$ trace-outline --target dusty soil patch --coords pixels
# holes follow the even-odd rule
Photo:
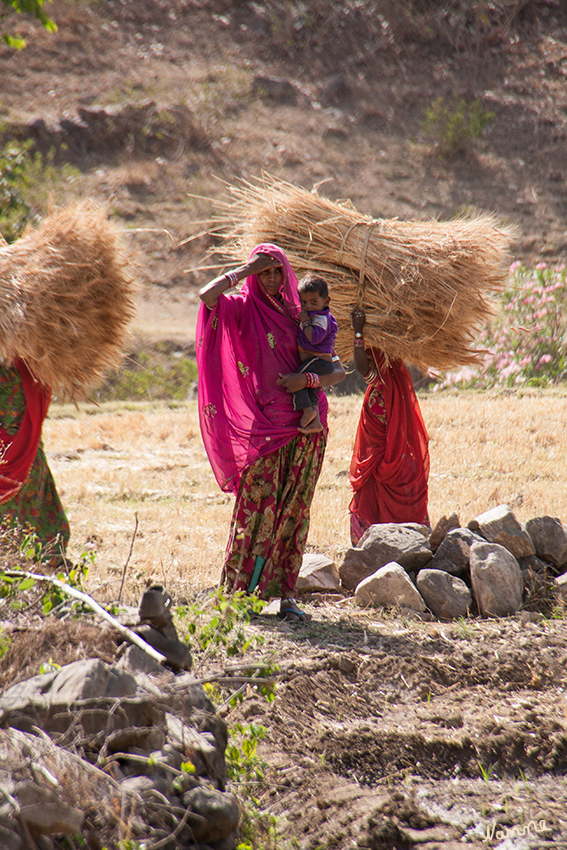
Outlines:
[[[567,847],[567,701],[565,695],[567,668],[567,637],[563,620],[548,620],[525,612],[509,619],[494,621],[469,620],[454,624],[430,623],[356,609],[349,598],[313,596],[306,606],[313,619],[306,625],[281,624],[273,615],[263,614],[247,627],[249,635],[263,638],[263,646],[245,657],[251,662],[270,657],[279,667],[276,699],[268,704],[250,687],[240,704],[225,715],[229,724],[260,724],[267,730],[258,752],[265,765],[263,777],[253,792],[260,808],[276,817],[277,843],[259,846],[285,848],[359,848],[392,850],[417,846],[431,850],[455,850],[465,842],[471,846],[500,846],[504,848]],[[114,650],[110,637],[101,640],[96,626],[73,622],[47,625],[36,631],[12,631],[12,647],[2,663],[2,683],[34,673],[40,663],[65,663],[79,657],[98,656],[107,661]],[[200,663],[197,656],[197,676],[203,676],[222,665],[219,658]]]
[[[519,847],[567,847],[567,781],[567,703],[564,692],[567,666],[567,639],[563,621],[533,620],[525,614],[505,621],[475,621],[450,625],[417,623],[356,611],[349,601],[309,606],[314,618],[307,627],[265,625],[266,646],[280,662],[283,676],[274,702],[269,708],[251,697],[227,717],[231,721],[261,722],[269,730],[261,751],[269,766],[264,787],[259,789],[260,804],[278,817],[278,831],[302,848],[345,848],[458,847],[462,841],[481,846],[493,827],[504,832],[537,820],[537,833]]]

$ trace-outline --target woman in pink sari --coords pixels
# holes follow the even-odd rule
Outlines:
[[[284,252],[274,244],[260,244],[252,251],[248,263],[210,282],[199,294],[203,302],[197,324],[197,359],[199,371],[199,409],[202,438],[219,487],[236,495],[222,578],[225,587],[255,593],[264,599],[281,598],[280,617],[297,621],[306,618],[295,602],[295,587],[307,538],[311,502],[323,461],[327,432],[327,400],[320,392],[320,415],[324,430],[315,434],[298,431],[302,411],[294,411],[290,393],[309,385],[329,386],[342,380],[345,373],[337,359],[334,373],[323,376],[296,373],[299,363],[296,340],[300,308],[296,277]],[[226,293],[244,278],[241,289]]]

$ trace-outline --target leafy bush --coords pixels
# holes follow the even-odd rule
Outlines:
[[[38,19],[49,32],[57,32],[57,27],[55,22],[48,17],[43,8],[45,4],[45,0],[1,0],[4,6],[12,8],[15,12],[29,14]],[[15,49],[21,49],[27,45],[25,41],[20,35],[9,33],[4,33],[1,37],[4,42],[9,46]]]
[[[476,347],[487,351],[482,364],[477,367],[465,367],[457,372],[445,374],[438,387],[476,388],[481,389],[496,387],[541,387],[559,383],[567,380],[567,318],[566,267],[562,265],[552,268],[541,262],[533,271],[516,262],[511,266],[509,281],[500,298],[499,310],[490,323],[477,337]]]
[[[25,198],[25,190],[29,184],[29,166],[28,162],[30,142],[20,145],[13,142],[5,145],[4,149],[0,152],[0,232],[8,242],[14,241],[21,233],[25,226],[34,216],[30,205]]]
[[[162,357],[159,352],[140,351],[121,369],[112,374],[96,392],[96,401],[153,400],[186,400],[197,379],[197,366],[195,361],[187,358],[172,358]]]
[[[213,654],[216,648],[222,648],[228,657],[243,655],[249,647],[263,642],[260,637],[247,635],[245,628],[250,623],[251,615],[260,613],[266,603],[254,595],[250,596],[243,591],[237,591],[227,596],[221,588],[210,594],[202,605],[182,606],[176,611],[180,618],[189,620],[187,628],[189,634],[195,641],[200,650]]]
[[[495,116],[493,112],[484,109],[478,100],[468,102],[463,99],[446,104],[443,97],[439,96],[432,103],[426,111],[423,123],[423,129],[426,135],[433,140],[439,153],[446,158],[451,157],[460,152],[473,140],[481,137],[486,126],[494,120]]]
[[[74,181],[80,172],[68,164],[58,167],[53,166],[51,156],[42,157],[40,153],[31,153],[32,140],[22,142],[10,141],[0,148],[0,233],[9,243],[20,237],[27,224],[38,224],[42,209],[47,206],[48,199],[57,200],[53,197],[64,181]]]

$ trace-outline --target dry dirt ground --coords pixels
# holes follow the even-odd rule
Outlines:
[[[365,3],[264,3],[176,0],[125,0],[95,5],[57,1],[49,10],[60,26],[54,37],[27,21],[18,26],[29,42],[25,53],[0,48],[0,116],[5,140],[13,127],[42,117],[49,127],[63,118],[75,122],[80,106],[154,100],[159,109],[186,104],[197,128],[190,138],[165,132],[162,149],[146,149],[134,139],[111,148],[88,136],[66,156],[79,171],[54,191],[57,202],[86,193],[103,200],[113,195],[113,210],[133,229],[150,228],[131,237],[139,253],[143,291],[137,325],[148,338],[185,341],[192,335],[197,287],[207,273],[186,274],[214,242],[207,236],[180,248],[177,243],[200,230],[197,219],[209,218],[213,205],[204,198],[221,192],[213,176],[230,181],[257,177],[262,168],[306,187],[322,180],[332,198],[350,198],[359,209],[377,216],[410,218],[447,217],[460,211],[495,210],[519,226],[515,255],[529,263],[564,259],[567,209],[567,10],[561,0],[467,4],[414,4],[415,15],[405,15],[406,4],[376,3],[370,15]],[[465,842],[475,846],[567,848],[567,639],[564,620],[536,620],[524,615],[505,620],[451,624],[423,623],[354,610],[350,599],[312,600],[307,606],[314,619],[304,627],[282,624],[267,614],[249,627],[266,640],[261,654],[272,653],[282,672],[276,698],[270,706],[250,693],[227,720],[263,723],[268,732],[260,753],[269,765],[256,792],[259,807],[277,816],[278,848],[458,848]],[[438,96],[476,99],[496,114],[483,139],[450,160],[438,158],[422,128],[424,110]],[[50,658],[58,663],[101,650],[87,640],[56,645],[38,640],[32,666]],[[271,101],[252,91],[255,75],[284,77],[297,87],[296,104]],[[424,19],[424,8],[447,10]],[[336,71],[345,75],[333,89]]]
[[[252,781],[243,797],[254,797],[260,818],[256,827],[257,848],[395,850],[417,847],[427,850],[455,850],[464,846],[511,848],[567,848],[567,702],[565,694],[567,643],[564,620],[545,619],[526,612],[505,620],[428,623],[398,615],[356,610],[349,598],[312,596],[305,606],[312,618],[307,625],[286,624],[265,612],[246,629],[248,638],[264,640],[262,645],[246,654],[246,663],[271,661],[279,666],[275,701],[268,703],[250,685],[241,703],[224,715],[233,730],[240,724],[266,728],[257,754],[264,765],[259,781]],[[66,663],[77,658],[97,656],[110,663],[116,650],[113,640],[101,638],[97,628],[70,621],[54,626],[13,634],[13,644],[2,664],[1,683],[36,673],[40,662]],[[200,662],[197,654],[197,676],[220,671],[220,658]],[[277,836],[268,836],[266,816],[272,816]]]

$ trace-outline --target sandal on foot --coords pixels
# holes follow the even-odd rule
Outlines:
[[[311,619],[310,615],[303,611],[292,601],[287,601],[282,604],[282,607],[276,616],[280,620],[291,622],[306,622]]]

